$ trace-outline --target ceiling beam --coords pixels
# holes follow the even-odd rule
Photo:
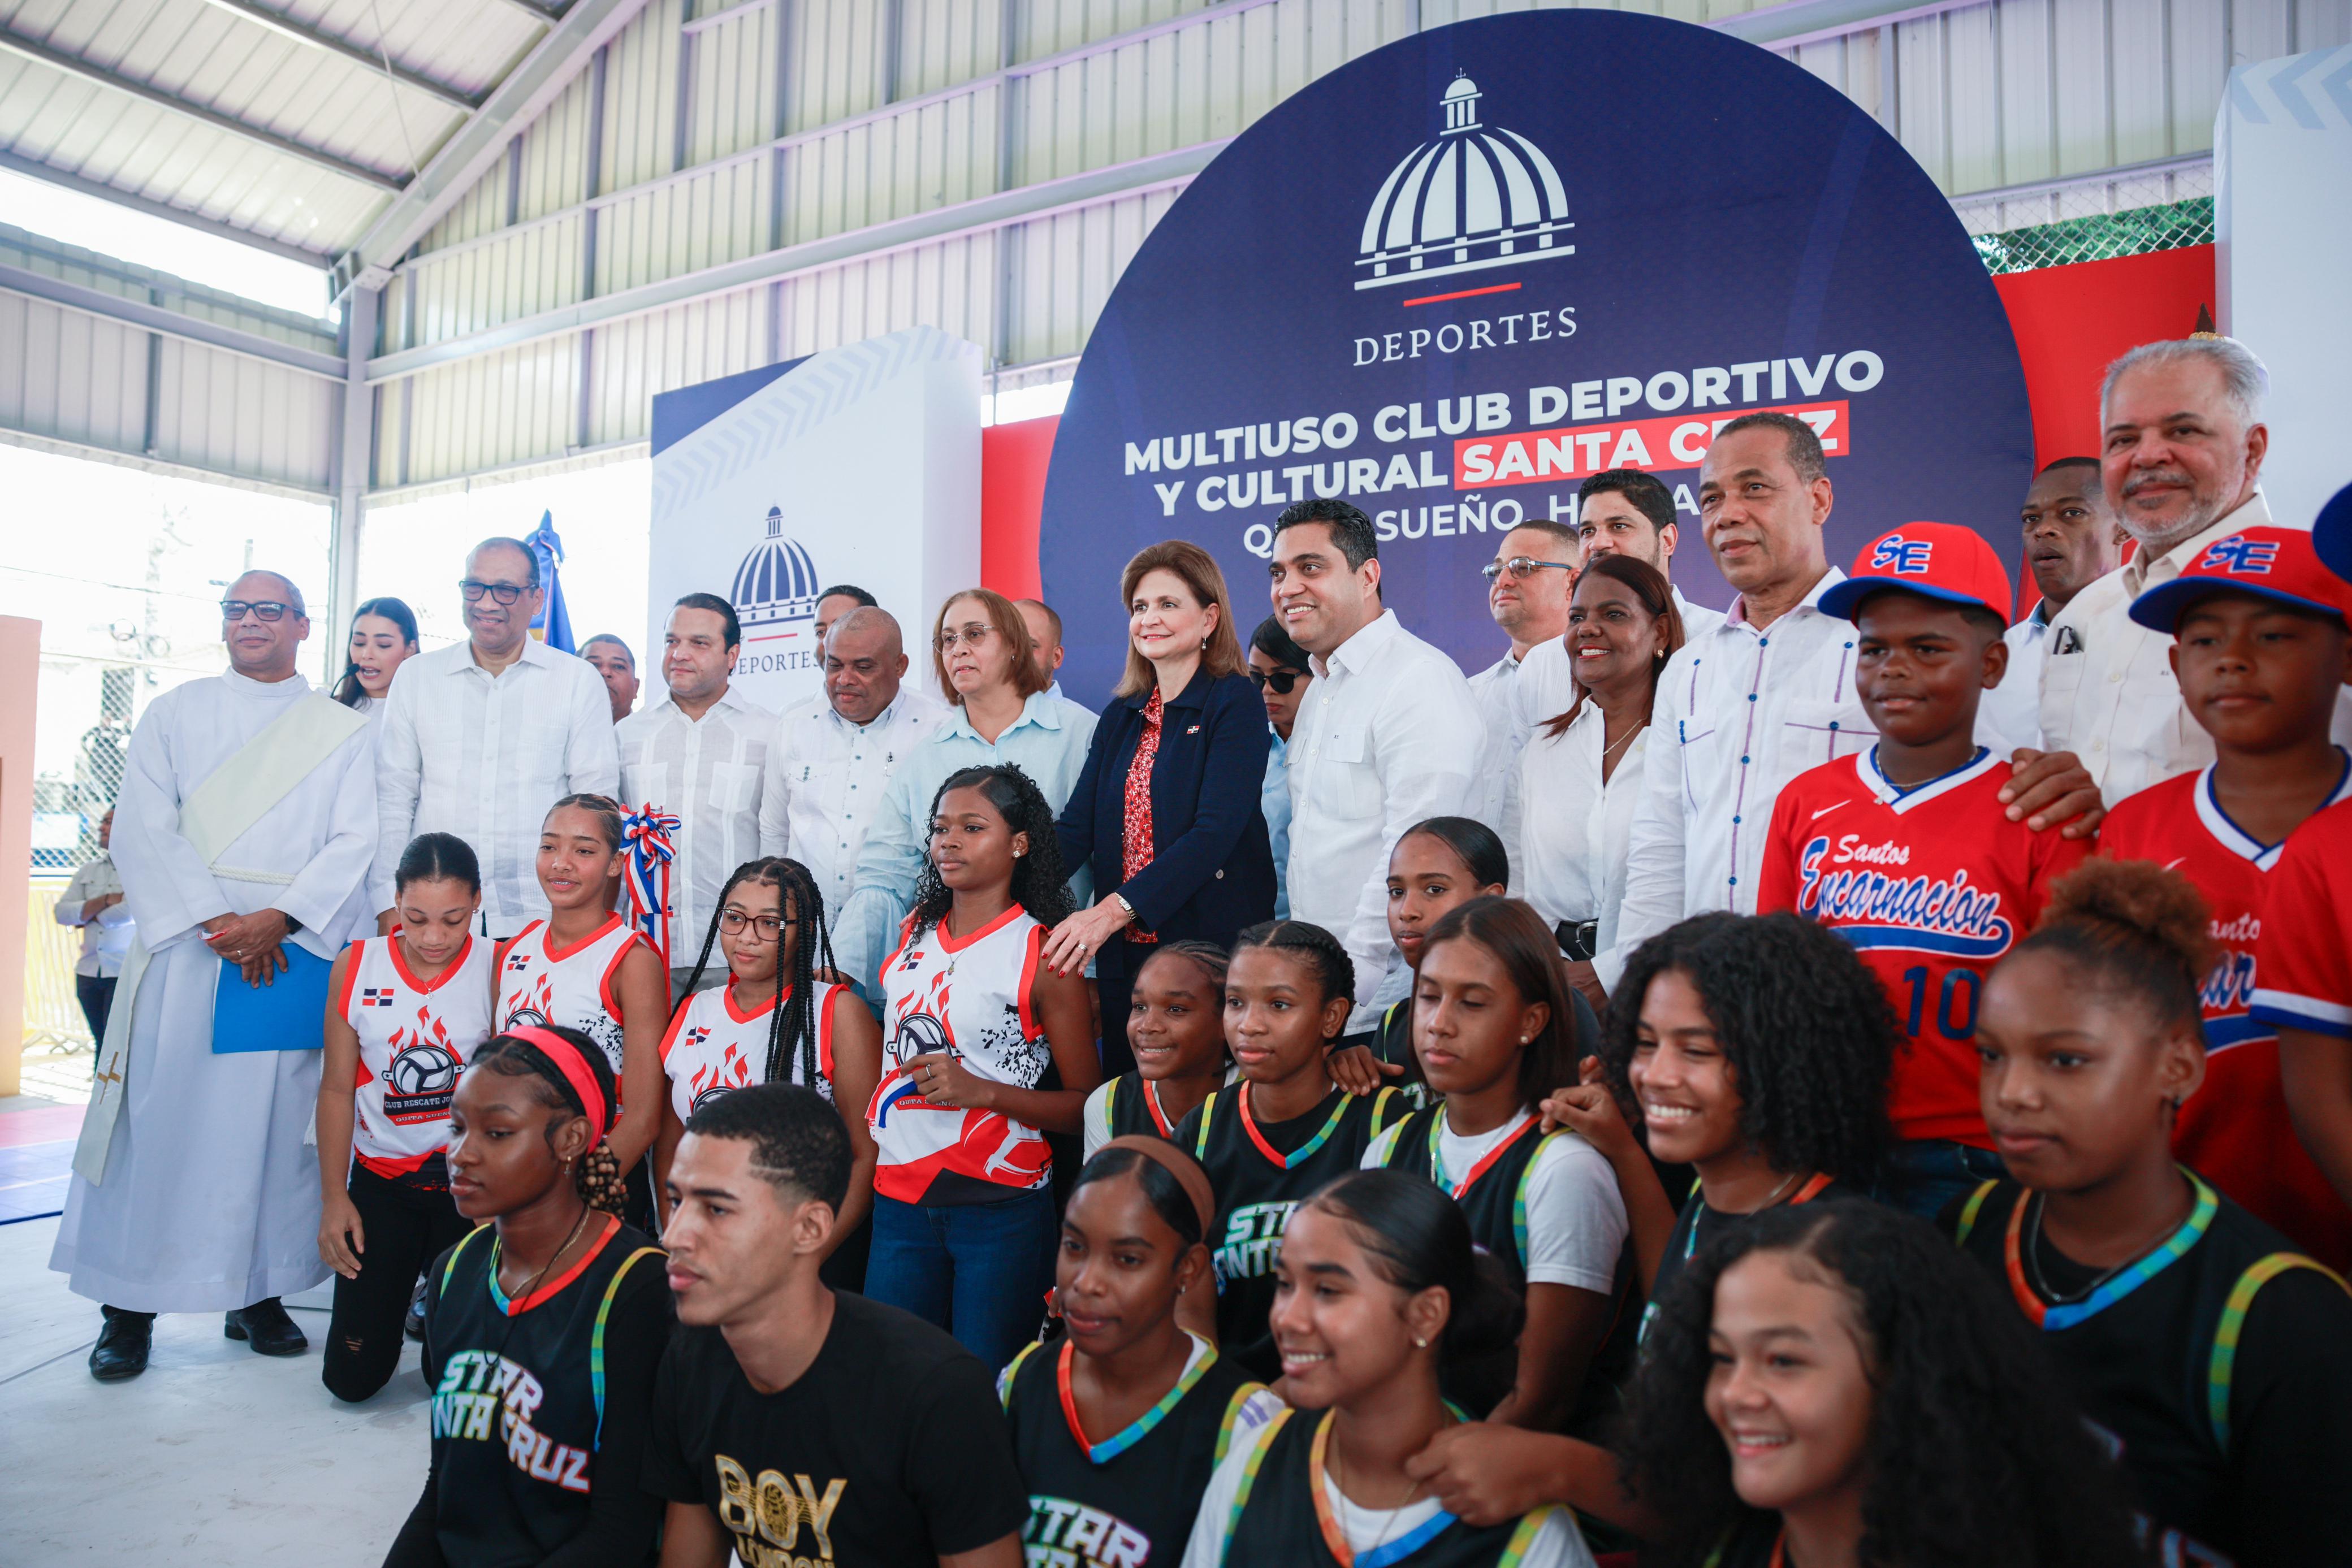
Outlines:
[[[567,13],[562,8],[544,5],[534,0],[502,0],[509,7],[542,25],[552,26]]]
[[[0,262],[0,290],[24,295],[145,330],[263,361],[337,382],[342,381],[347,368],[341,357],[191,315]]]
[[[467,93],[460,89],[388,60],[388,51],[372,51],[342,37],[321,30],[249,0],[205,0],[212,6],[245,18],[297,43],[341,57],[371,72],[434,99],[451,109],[468,114],[480,104],[482,95]]]
[[[372,277],[368,286],[381,287],[394,262],[452,207],[504,152],[507,143],[534,120],[603,46],[644,7],[647,0],[574,0],[518,66],[490,90],[481,106],[450,136],[335,266],[335,287],[339,298],[359,279]]]
[[[192,230],[247,246],[283,258],[326,270],[332,259],[328,255],[261,235],[49,165],[40,161],[0,149],[0,169],[151,216],[181,225]]]
[[[407,181],[195,103],[0,26],[0,49],[104,87],[129,94],[340,176],[398,194]]]
[[[1887,25],[1919,19],[1948,11],[1985,4],[1987,0],[1783,0],[1780,3],[1717,19],[1706,24],[1710,28],[1759,46],[1782,48],[1838,37]]]
[[[1121,163],[1039,183],[799,244],[597,297],[470,333],[376,357],[368,362],[368,381],[377,384],[431,367],[644,314],[678,304],[921,244],[974,235],[1116,198],[1185,183],[1205,167],[1231,139],[1223,138]]]

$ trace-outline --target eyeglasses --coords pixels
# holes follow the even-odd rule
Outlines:
[[[530,591],[529,587],[501,582],[490,583],[469,579],[461,580],[459,586],[464,598],[468,602],[478,602],[488,593],[498,604],[510,606],[517,602],[525,592]]]
[[[731,908],[721,911],[719,919],[719,930],[730,936],[740,935],[747,926],[755,928],[760,941],[775,942],[783,929],[796,925],[797,921],[769,915],[753,916]]]
[[[989,623],[971,623],[960,631],[942,627],[936,638],[936,645],[942,653],[950,652],[961,644],[976,650],[984,644],[996,630]]]
[[[1557,569],[1573,572],[1577,570],[1573,563],[1552,561],[1517,556],[1507,560],[1490,560],[1481,568],[1482,573],[1491,583],[1507,570],[1514,580],[1524,580],[1541,569]]]
[[[263,622],[276,622],[281,620],[292,607],[280,601],[243,601],[231,600],[223,601],[220,606],[225,622],[233,624],[244,619],[248,612]]]
[[[1302,672],[1285,669],[1268,672],[1251,667],[1247,672],[1250,679],[1262,690],[1269,686],[1278,695],[1289,695],[1300,680],[1306,677]]]

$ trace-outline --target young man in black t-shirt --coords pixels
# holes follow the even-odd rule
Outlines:
[[[776,1084],[740,1089],[709,1103],[690,1119],[668,1174],[667,1271],[680,1319],[656,1385],[645,1487],[668,1501],[661,1568],[726,1568],[730,1547],[748,1568],[846,1564],[881,1568],[1020,1568],[1028,1500],[988,1370],[945,1333],[904,1312],[829,1289],[819,1281],[819,1260],[846,1188],[852,1155],[837,1112],[809,1088]]]

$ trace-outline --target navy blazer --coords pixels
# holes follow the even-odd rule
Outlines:
[[[1252,681],[1241,674],[1213,679],[1203,667],[1164,709],[1160,740],[1150,775],[1155,857],[1133,880],[1122,876],[1126,780],[1141,737],[1149,693],[1111,699],[1101,713],[1083,770],[1058,819],[1057,835],[1066,862],[1073,870],[1092,861],[1097,896],[1117,891],[1133,906],[1140,927],[1169,940],[1202,938],[1229,948],[1240,929],[1273,917],[1276,883],[1268,834],[1260,802],[1271,737],[1264,705]]]

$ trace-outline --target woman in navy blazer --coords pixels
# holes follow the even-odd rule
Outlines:
[[[1060,923],[1045,945],[1045,962],[1060,970],[1095,962],[1100,1000],[1104,1071],[1111,1077],[1133,1067],[1126,1026],[1134,978],[1158,942],[1199,938],[1229,948],[1243,927],[1272,917],[1276,885],[1260,796],[1269,742],[1264,706],[1247,674],[1222,571],[1208,552],[1187,541],[1164,541],[1136,554],[1122,574],[1122,591],[1131,620],[1126,674],[1097,724],[1086,764],[1056,824],[1065,862],[1072,870],[1091,863],[1099,902]]]

